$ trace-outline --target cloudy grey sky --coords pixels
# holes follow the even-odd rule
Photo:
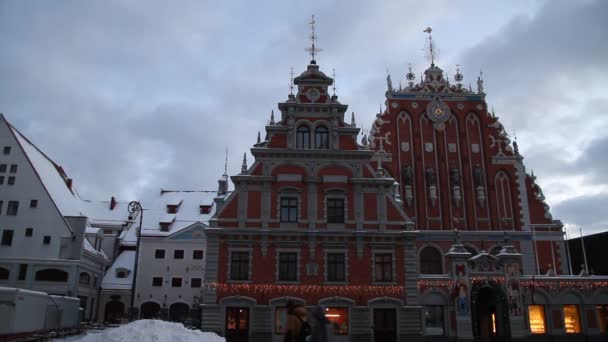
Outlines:
[[[306,52],[309,16],[315,13],[321,53],[317,60],[327,74],[336,68],[338,95],[356,114],[358,123],[367,129],[384,98],[386,69],[390,71],[394,83],[402,82],[410,62],[418,75],[429,65],[424,59],[425,27],[431,26],[440,51],[439,65],[451,75],[460,63],[466,82],[473,83],[481,68],[484,73],[487,100],[509,132],[515,131],[528,169],[534,169],[555,217],[563,220],[570,228],[582,226],[586,234],[608,229],[608,132],[608,1],[598,1],[361,1],[99,1],[38,1],[0,0],[0,112],[68,171],[83,198],[108,199],[112,194],[122,199],[146,198],[160,189],[216,189],[216,180],[223,171],[224,150],[229,149],[229,174],[238,172],[243,152],[249,150],[277,102],[287,99],[290,66],[298,73],[304,70],[309,59]]]

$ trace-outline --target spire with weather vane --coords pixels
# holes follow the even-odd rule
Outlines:
[[[337,96],[336,95],[336,78],[335,67],[332,71],[333,83],[332,82],[333,97]]]
[[[434,41],[431,36],[432,31],[431,27],[427,27],[423,32],[428,33],[428,47],[426,50],[426,57],[431,63],[432,68],[434,64],[434,63],[438,56],[438,50]]]
[[[315,59],[317,54],[323,50],[315,46],[315,43],[317,39],[317,36],[315,32],[315,23],[316,25],[315,17],[313,14],[309,23],[311,26],[311,33],[309,37],[311,41],[311,47],[305,49],[310,55],[311,59],[310,64],[316,64],[316,59]]]
[[[415,78],[416,78],[415,74],[412,71],[412,65],[410,62],[408,65],[408,73],[406,74],[406,78],[408,81],[409,88],[413,88]]]
[[[290,69],[290,85],[289,87],[290,91],[289,95],[291,96],[293,95],[294,83],[294,78],[293,65]]]

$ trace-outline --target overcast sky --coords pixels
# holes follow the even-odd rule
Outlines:
[[[409,62],[418,76],[428,65],[423,52],[426,35],[421,31],[429,25],[440,51],[438,64],[451,76],[459,63],[467,85],[483,70],[487,100],[509,133],[517,132],[520,149],[528,170],[533,169],[552,209],[553,217],[566,223],[572,234],[582,225],[585,234],[608,229],[608,66],[608,1],[352,1],[122,1],[0,1],[0,113],[68,171],[83,199],[108,199],[113,195],[125,200],[144,199],[163,189],[216,189],[217,178],[222,174],[226,147],[229,152],[229,175],[239,172],[243,152],[248,151],[277,103],[287,99],[290,67],[298,74],[306,69],[310,14],[316,14],[319,45],[323,50],[316,60],[328,75],[335,67],[339,99],[355,112],[358,124],[367,129],[384,98],[386,70],[390,71],[394,85],[403,80]]]

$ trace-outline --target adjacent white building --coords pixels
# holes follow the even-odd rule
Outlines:
[[[140,239],[134,307],[138,309],[141,318],[161,317],[183,322],[190,315],[196,316],[194,308],[198,309],[204,284],[206,245],[205,229],[210,218],[214,215],[217,205],[225,195],[225,188],[220,188],[219,194],[215,191],[162,191],[157,199],[148,206],[144,205],[143,222]]]
[[[96,319],[100,283],[106,269],[111,264],[111,257],[104,252],[104,247],[113,254],[112,243],[104,243],[106,230],[118,235],[127,230],[133,220],[129,219],[125,203],[119,208],[108,205],[103,210],[103,203],[86,202],[79,198],[73,183],[61,166],[52,160],[6,120],[4,116],[0,114],[0,286],[20,288],[44,292],[54,295],[79,296],[85,320]]]

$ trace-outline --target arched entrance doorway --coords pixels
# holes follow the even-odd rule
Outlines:
[[[171,321],[180,322],[185,322],[189,317],[189,313],[190,309],[188,305],[184,303],[179,302],[171,305],[170,308],[169,313],[169,317]]]
[[[474,285],[471,294],[471,302],[473,330],[474,337],[476,341],[485,342],[497,342],[510,341],[509,315],[507,301],[504,291],[501,286],[492,281],[484,281]]]
[[[105,307],[105,314],[104,321],[112,323],[119,323],[123,317],[125,313],[125,304],[119,301],[114,300],[107,303]]]
[[[140,312],[140,318],[144,319],[148,319],[157,318],[160,316],[160,306],[158,303],[152,302],[146,302],[141,305]]]

